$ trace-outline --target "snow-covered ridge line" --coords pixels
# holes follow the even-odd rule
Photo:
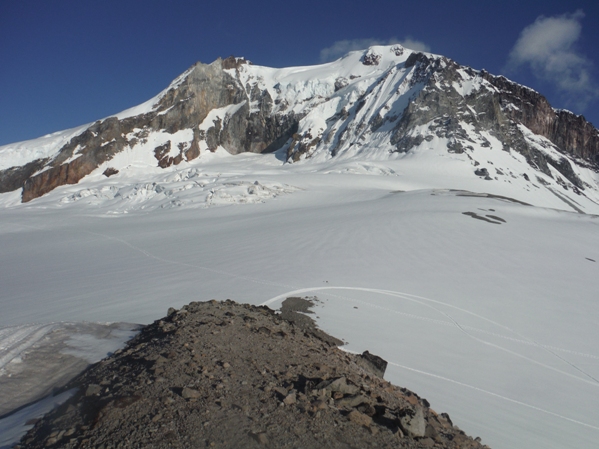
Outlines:
[[[55,157],[60,149],[74,137],[80,134],[90,126],[90,124],[85,124],[80,126],[66,130],[52,133],[38,138],[6,145],[0,146],[0,171],[13,167],[19,167],[38,159],[45,159]]]
[[[90,127],[91,123],[87,123],[67,130],[54,132],[37,138],[25,141],[12,143],[0,146],[0,170],[4,170],[11,167],[19,167],[37,159],[52,158],[61,148],[66,143]],[[141,104],[112,115],[98,120],[103,121],[111,117],[115,117],[120,120],[142,114],[152,111],[155,106],[162,97],[171,89],[175,88],[182,83],[189,74],[192,69],[190,68],[174,80],[167,88],[151,99]]]

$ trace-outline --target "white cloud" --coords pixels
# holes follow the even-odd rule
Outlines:
[[[399,44],[405,47],[413,50],[429,52],[431,47],[421,41],[413,39],[411,36],[407,36],[404,40],[400,40],[394,37],[387,40],[381,40],[372,38],[345,40],[336,41],[329,47],[322,49],[320,53],[320,59],[322,62],[326,62],[334,60],[352,51],[365,49],[372,46],[379,45],[388,45]]]
[[[423,52],[430,52],[431,50],[430,46],[421,41],[413,39],[411,36],[407,36],[404,40],[399,42],[403,47],[416,51]]]
[[[584,13],[578,9],[575,13],[552,17],[539,16],[533,24],[524,28],[509,56],[508,65],[508,70],[513,70],[528,65],[536,78],[552,83],[563,94],[568,95],[570,101],[583,109],[588,102],[599,95],[599,90],[591,78],[592,61],[578,51],[575,46],[581,35],[582,27],[580,22],[584,17]]]

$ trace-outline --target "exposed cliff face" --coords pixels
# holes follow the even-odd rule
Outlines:
[[[85,176],[89,174],[101,164],[110,159],[117,153],[123,150],[127,142],[125,134],[132,129],[133,124],[131,120],[125,120],[121,121],[113,117],[105,120],[96,122],[80,135],[74,138],[63,147],[55,158],[45,164],[38,164],[44,168],[36,173],[23,178],[23,186],[22,199],[24,203],[49,192],[60,185],[69,184],[75,184]]]
[[[586,121],[584,117],[565,110],[554,110],[550,105],[545,97],[531,89],[514,83],[502,76],[494,76],[484,71],[480,74],[498,89],[499,102],[503,105],[511,104],[517,107],[508,108],[507,113],[510,118],[523,124],[535,133],[547,138],[565,153],[578,157],[593,163],[599,163],[599,131],[590,123]]]
[[[27,180],[37,172],[41,170],[48,161],[48,159],[37,159],[22,166],[13,166],[7,169],[0,171],[0,193],[10,192],[18,189],[22,187],[25,180]]]
[[[373,47],[367,51],[351,53],[335,63],[314,67],[275,69],[253,66],[243,59],[231,57],[208,65],[197,63],[177,79],[148,107],[97,122],[60,145],[53,153],[17,166],[6,166],[0,173],[0,193],[22,188],[22,201],[27,202],[65,184],[73,184],[106,164],[121,153],[141,151],[152,155],[158,167],[164,168],[196,159],[203,152],[223,148],[232,154],[269,152],[284,149],[288,162],[355,157],[382,159],[433,148],[462,156],[476,166],[490,159],[475,151],[486,148],[523,156],[529,168],[541,175],[539,182],[580,193],[593,185],[581,177],[577,166],[599,170],[599,132],[582,117],[563,110],[554,110],[543,96],[532,90],[501,77],[462,66],[444,57],[410,51],[397,46]],[[520,170],[511,176],[529,176]],[[499,174],[506,172],[506,168],[496,167]]]
[[[563,155],[581,159],[596,169],[599,158],[599,132],[581,116],[577,116],[570,112],[554,110],[543,96],[530,89],[503,78],[465,68],[446,58],[430,59],[423,54],[413,54],[406,62],[406,66],[413,66],[419,80],[425,80],[425,87],[407,107],[392,135],[391,142],[399,152],[406,152],[426,141],[432,141],[435,137],[447,139],[447,151],[453,153],[463,153],[473,149],[473,143],[490,148],[489,136],[495,137],[506,151],[515,151],[523,155],[530,166],[548,176],[553,177],[551,166],[579,189],[585,189],[583,183],[576,175],[569,160],[565,157],[555,156],[539,149],[537,143],[530,140],[520,125],[549,141],[542,145],[549,149],[551,145]]]

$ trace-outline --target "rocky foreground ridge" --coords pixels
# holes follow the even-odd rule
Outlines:
[[[126,167],[114,159],[123,152],[145,154],[158,167],[165,168],[194,160],[204,152],[223,148],[232,154],[247,152],[260,153],[281,150],[288,164],[315,158],[326,159],[342,155],[384,159],[435,147],[451,154],[461,154],[489,180],[506,175],[505,167],[487,167],[489,155],[476,149],[493,149],[525,157],[520,171],[534,170],[540,178],[540,183],[584,195],[586,189],[597,189],[579,173],[580,167],[599,171],[599,131],[583,117],[564,110],[554,110],[541,94],[502,77],[465,67],[445,57],[412,51],[395,44],[351,53],[338,61],[320,66],[278,69],[256,66],[242,58],[219,59],[210,64],[197,63],[179,77],[149,104],[96,122],[63,141],[58,140],[37,151],[35,140],[25,145],[33,156],[12,166],[10,160],[0,164],[0,193],[21,189],[22,202],[28,202],[66,184],[75,184],[97,170],[107,176],[117,176]],[[21,151],[17,145],[9,149],[8,153]]]
[[[486,448],[480,442],[467,436],[453,424],[447,414],[434,412],[426,400],[404,388],[397,387],[382,379],[387,362],[368,353],[353,355],[336,348],[339,341],[315,328],[312,320],[294,310],[306,310],[307,302],[299,298],[289,298],[284,302],[281,315],[268,308],[237,304],[231,301],[193,302],[179,310],[169,309],[168,316],[146,327],[123,349],[92,367],[72,381],[66,388],[77,388],[78,392],[66,403],[40,420],[22,440],[18,448],[164,448],[183,447],[259,448],[357,448],[376,447],[419,448]]]

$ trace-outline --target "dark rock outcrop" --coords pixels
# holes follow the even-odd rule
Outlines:
[[[20,448],[80,448],[117,447],[146,448],[219,447],[223,448],[282,447],[322,448],[377,447],[428,448],[486,448],[453,425],[447,414],[438,414],[430,408],[428,402],[406,389],[397,387],[361,367],[360,357],[343,352],[313,332],[288,321],[268,308],[213,301],[204,303],[194,302],[148,326],[122,350],[94,366],[72,381],[66,388],[77,387],[79,392],[66,403],[41,419],[21,441]],[[297,299],[289,304],[297,311]]]
[[[48,161],[47,159],[38,159],[21,166],[15,166],[4,170],[0,170],[0,193],[4,193],[16,190],[23,186],[23,182],[37,172],[41,170]]]
[[[517,107],[507,109],[505,113],[512,119],[524,125],[535,133],[547,138],[565,153],[581,158],[590,162],[599,163],[599,131],[581,115],[577,115],[567,110],[554,110],[544,96],[531,89],[513,82],[502,76],[494,76],[483,70],[480,75],[498,89],[499,102],[504,105],[511,104]]]
[[[599,169],[599,131],[583,118],[565,110],[554,110],[543,96],[533,90],[513,82],[501,76],[494,76],[485,71],[478,72],[460,65],[446,58],[429,59],[424,53],[412,53],[406,61],[404,67],[411,67],[415,74],[413,82],[424,82],[426,87],[410,102],[394,130],[391,142],[399,152],[406,152],[435,136],[448,138],[448,152],[461,153],[472,147],[472,136],[462,127],[463,122],[473,127],[479,138],[479,144],[490,145],[482,133],[487,132],[501,141],[506,151],[513,150],[523,155],[532,167],[551,177],[550,165],[579,189],[584,189],[583,183],[576,175],[569,161],[564,157],[555,159],[531,145],[517,126],[522,124],[536,134],[545,137],[563,154]],[[483,87],[464,97],[453,86],[462,82],[461,70],[472,77],[488,82],[491,88]],[[414,133],[413,129],[428,125],[429,134]]]
[[[363,64],[369,66],[378,65],[381,58],[381,55],[373,51],[369,51],[363,56],[362,61]]]
[[[59,186],[67,184],[75,184],[85,176],[89,174],[103,163],[111,159],[114,155],[123,150],[127,142],[123,136],[135,126],[132,120],[120,120],[113,117],[102,121],[96,122],[81,134],[73,139],[62,148],[60,152],[53,160],[46,164],[42,171],[23,180],[22,202],[27,202],[49,192]]]
[[[371,372],[377,376],[383,379],[387,366],[387,361],[376,355],[372,354],[368,351],[364,351],[356,360],[356,364],[357,363],[365,369]]]
[[[119,173],[119,170],[116,169],[112,167],[108,167],[103,173],[104,176],[109,177],[115,175]]]

